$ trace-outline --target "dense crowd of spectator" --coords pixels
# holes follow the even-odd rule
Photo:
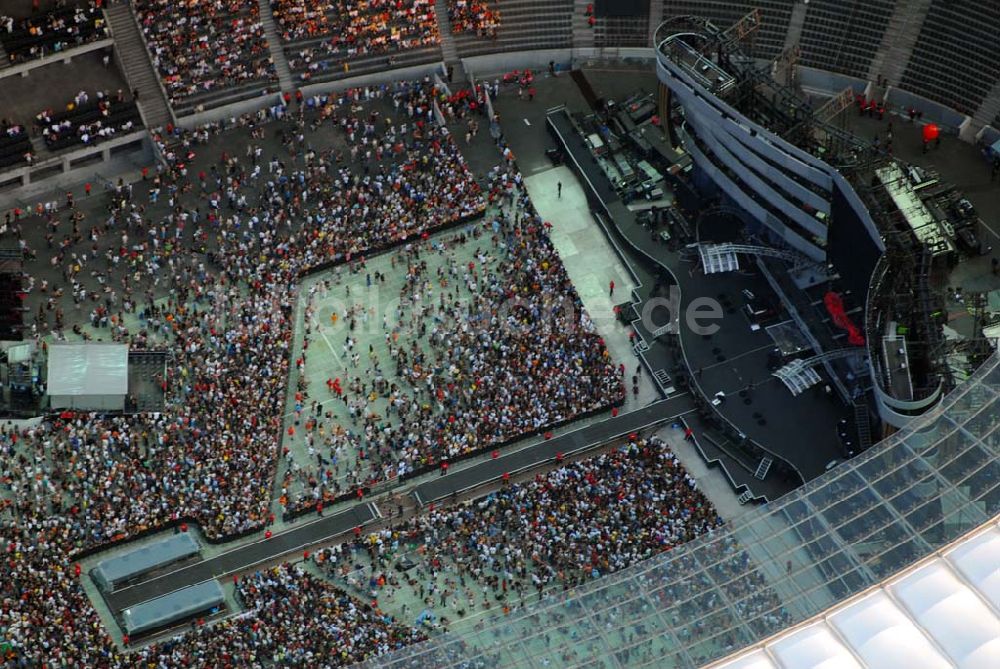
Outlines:
[[[167,93],[173,103],[194,95],[254,82],[271,82],[277,80],[260,17],[257,0],[189,0],[179,3],[168,0],[135,0],[134,6],[155,65],[160,74]]]
[[[12,64],[39,58],[107,37],[108,33],[101,7],[103,0],[92,0],[88,2],[70,5],[64,0],[60,0],[51,12],[34,14],[21,20],[0,13],[0,41]]]
[[[381,611],[352,597],[324,580],[308,574],[299,566],[287,564],[247,576],[239,580],[236,590],[237,597],[248,611],[245,615],[224,621],[218,625],[205,626],[170,641],[142,649],[128,659],[131,666],[141,666],[144,661],[161,666],[188,666],[209,669],[224,667],[294,666],[298,667],[345,666],[426,639],[425,635],[416,629],[399,625]]]
[[[355,600],[321,580],[288,566],[243,578],[236,590],[249,613],[123,657],[85,595],[73,563],[86,550],[118,542],[182,519],[196,519],[210,539],[261,529],[271,521],[271,499],[279,469],[290,370],[310,370],[304,355],[293,363],[292,321],[301,272],[338,260],[359,273],[369,251],[406,243],[394,255],[404,282],[392,361],[399,381],[392,402],[393,439],[365,410],[364,403],[392,390],[376,377],[344,381],[343,403],[356,402],[358,418],[321,447],[368,450],[356,482],[380,480],[496,443],[621,399],[624,387],[602,341],[587,326],[581,305],[543,225],[520,188],[521,177],[508,163],[492,171],[485,191],[474,179],[448,130],[432,121],[436,90],[426,81],[318,96],[188,133],[169,128],[159,141],[169,167],[112,189],[107,217],[90,225],[68,197],[67,207],[39,207],[49,249],[43,261],[60,270],[62,282],[35,284],[33,335],[66,328],[65,304],[112,339],[141,348],[168,348],[173,355],[161,383],[168,396],[164,412],[130,416],[64,412],[24,428],[0,427],[0,629],[14,659],[24,666],[267,666],[340,666],[417,641],[424,632],[398,625],[381,609]],[[505,607],[549,585],[567,586],[608,573],[709,530],[718,523],[715,513],[663,443],[651,439],[564,468],[465,506],[436,512],[399,530],[360,538],[353,548],[325,553],[321,569],[355,573],[354,559],[367,554],[377,590],[408,587],[442,606],[438,620],[488,605]],[[418,567],[425,578],[393,582],[387,566],[407,542],[424,548]],[[449,253],[463,243],[478,246],[474,266],[448,262]],[[446,99],[449,118],[474,113],[473,96]],[[486,212],[490,215],[446,236],[425,238],[428,232]],[[298,500],[308,507],[332,489],[320,483]],[[249,134],[243,153],[234,149],[226,130]],[[6,222],[30,258],[20,219]],[[445,258],[444,275],[427,271],[429,255]],[[535,325],[541,311],[555,314],[554,320]],[[326,479],[322,457],[312,473]],[[337,141],[320,142],[323,129]],[[318,436],[318,420],[305,433]]]
[[[539,666],[577,666],[585,663],[596,669],[617,666],[660,666],[678,650],[678,641],[698,667],[740,648],[746,624],[762,638],[792,624],[792,619],[766,578],[757,570],[745,548],[727,534],[715,534],[710,540],[698,543],[695,551],[681,551],[644,563],[640,572],[603,582],[595,587],[547,598],[544,606],[514,611],[501,622],[490,624],[480,618],[467,619],[461,629],[471,626],[477,635],[452,634],[446,644],[418,648],[421,658],[432,657],[442,666],[474,656],[484,659],[484,666],[501,666],[505,648],[516,646],[532,656]],[[671,635],[663,636],[661,620],[671,629]]]
[[[319,42],[306,44],[288,54],[289,64],[294,71],[305,71],[306,80],[313,73],[332,69],[349,67],[349,63],[367,56],[388,55],[438,44],[440,40],[433,2],[429,0],[363,0],[356,2],[345,0],[327,0],[317,3],[294,0],[276,0],[273,5],[278,28],[283,40],[292,43],[318,38]]]
[[[491,39],[496,38],[501,25],[501,14],[498,8],[490,6],[489,0],[448,0],[448,17],[454,33],[468,33]]]
[[[51,149],[57,149],[77,143],[92,145],[115,136],[118,132],[127,133],[142,127],[140,115],[134,101],[128,99],[123,90],[119,89],[113,96],[107,91],[97,91],[92,100],[86,91],[79,92],[61,111],[46,109],[36,115],[35,122],[41,129],[41,134],[47,146]]]
[[[341,4],[335,0],[271,0],[272,11],[279,33],[284,41],[298,41],[331,34],[338,17],[342,15]]]
[[[33,151],[27,130],[24,126],[4,117],[0,122],[0,168],[23,162],[31,162],[33,158]]]
[[[655,437],[635,440],[598,456],[559,467],[522,484],[509,485],[480,499],[432,511],[396,527],[361,536],[352,544],[343,544],[318,552],[313,558],[328,574],[353,588],[359,595],[376,598],[386,606],[397,599],[420,601],[420,610],[408,610],[423,623],[444,623],[482,611],[519,606],[553,588],[565,590],[590,579],[618,571],[712,530],[722,523],[714,508],[663,440]]]
[[[82,666],[99,668],[194,667],[213,669],[221,667],[310,666],[343,667],[426,639],[420,630],[398,624],[389,615],[293,565],[287,564],[241,577],[236,584],[236,596],[246,611],[214,624],[196,624],[187,632],[129,653],[117,650],[84,592],[73,569],[59,563],[57,553],[29,557],[26,552],[53,547],[54,532],[42,532],[36,541],[7,544],[7,562],[18,563],[31,559],[36,570],[12,570],[16,578],[0,580],[0,592],[9,604],[0,609],[3,655],[0,660],[10,662],[10,666]]]
[[[410,243],[391,260],[396,273],[405,277],[394,312],[381,319],[381,330],[388,345],[389,360],[381,360],[372,352],[355,352],[350,333],[361,319],[368,319],[365,296],[349,301],[341,317],[350,322],[344,356],[350,361],[343,379],[328,379],[326,391],[301,412],[305,439],[320,467],[293,468],[288,477],[298,477],[312,494],[295,499],[295,506],[307,506],[355,487],[394,478],[474,452],[496,447],[514,438],[625,400],[621,371],[611,360],[604,342],[591,325],[550,240],[547,227],[534,212],[514,170],[497,169],[488,196],[497,204],[509,203],[479,223],[449,237]],[[337,279],[310,287],[305,314],[307,323],[314,320],[318,301],[331,292],[340,295],[345,286]],[[326,399],[341,401],[351,417],[343,421],[331,412]],[[306,337],[321,346],[326,333],[309,327]],[[468,264],[458,253],[476,247]],[[302,355],[302,369],[312,374],[306,351]],[[356,262],[352,273],[372,272]],[[364,452],[364,458],[350,459],[346,454]]]
[[[38,581],[37,595],[7,597],[13,604],[0,613],[0,629],[31,629],[33,657],[52,659],[51,648],[57,644],[70,665],[98,666],[107,647],[75,579],[66,573],[69,558],[82,549],[123,539],[182,517],[197,518],[208,536],[222,536],[264,526],[276,470],[289,361],[292,304],[298,271],[350,253],[389,244],[483,209],[482,197],[453,141],[428,120],[431,91],[403,86],[395,90],[403,119],[389,123],[363,113],[357,90],[326,101],[321,115],[361,151],[355,174],[332,149],[295,168],[274,157],[265,165],[252,148],[244,158],[226,155],[212,167],[212,188],[205,173],[191,174],[186,167],[198,144],[213,137],[208,129],[187,137],[181,155],[169,154],[174,167],[145,181],[152,210],[161,193],[172,202],[159,219],[128,195],[133,186],[119,184],[108,220],[91,228],[85,242],[76,210],[70,212],[70,230],[51,253],[52,265],[64,268],[65,286],[39,285],[48,298],[39,305],[35,329],[64,326],[59,299],[69,293],[80,312],[86,304],[95,323],[109,327],[112,338],[145,347],[152,342],[171,349],[174,359],[163,382],[171,394],[166,412],[128,417],[62,413],[26,430],[5,430],[0,440],[0,466],[9,507],[0,527],[0,543],[12,557],[0,566],[0,581],[14,590]],[[145,326],[139,333],[126,331],[123,314],[141,310]],[[87,249],[104,235],[121,240],[103,253]],[[98,279],[102,291],[87,291],[80,282],[85,272]],[[289,125],[291,144],[306,125],[300,118]],[[172,295],[165,303],[153,301],[154,292],[168,289]],[[55,208],[49,215],[50,230],[58,230],[60,214]],[[209,229],[213,237],[212,262],[204,256]],[[55,602],[75,618],[53,614]]]

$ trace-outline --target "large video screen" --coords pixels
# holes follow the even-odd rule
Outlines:
[[[828,234],[828,259],[841,277],[843,284],[851,291],[852,297],[851,301],[854,305],[863,306],[866,300],[870,279],[877,263],[883,252],[883,245],[875,230],[866,223],[867,212],[854,192],[845,193],[844,188],[851,188],[846,182],[835,181],[833,191],[831,224]]]

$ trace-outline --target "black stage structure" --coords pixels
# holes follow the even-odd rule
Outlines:
[[[855,407],[821,388],[794,398],[771,374],[769,363],[775,343],[763,330],[751,331],[743,311],[737,305],[746,291],[755,295],[768,295],[774,287],[760,274],[729,273],[706,276],[694,271],[689,249],[666,244],[656,231],[639,221],[639,216],[622,200],[593,155],[581,128],[564,108],[556,108],[548,113],[547,124],[571,167],[581,179],[591,207],[627,267],[631,268],[640,284],[625,312],[636,333],[635,351],[665,392],[671,388],[691,391],[697,412],[687,419],[693,426],[704,450],[724,463],[732,480],[743,480],[750,490],[763,479],[776,479],[791,488],[822,473],[830,464],[843,456],[838,428],[854,418]],[[664,332],[660,322],[644,324],[640,316],[650,299],[664,296],[672,285],[680,288],[682,313],[697,297],[712,297],[724,307],[719,329],[714,335],[697,335],[681,326],[677,335]],[[814,318],[815,305],[807,304],[806,317]],[[637,269],[641,269],[653,284],[644,283]],[[726,396],[721,402],[715,402],[720,391]],[[790,423],[806,429],[790,429]]]

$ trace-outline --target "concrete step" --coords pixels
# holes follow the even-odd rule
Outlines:
[[[593,4],[590,0],[574,0],[572,23],[572,44],[574,48],[590,48],[594,47],[596,43],[595,34],[595,29],[589,25],[588,17],[586,15],[586,10],[588,5]]]
[[[977,127],[981,127],[987,125],[994,125],[1000,113],[1000,81],[997,81],[991,88],[983,102],[973,115],[973,119]]]
[[[882,38],[882,42],[871,63],[868,73],[869,80],[876,81],[879,76],[884,76],[891,85],[899,85],[930,7],[932,0],[911,0],[898,3]]]
[[[105,16],[115,38],[115,48],[130,88],[139,91],[139,108],[147,128],[157,127],[173,121],[173,115],[160,82],[160,78],[153,65],[135,17],[130,6],[123,3],[118,3],[105,10]]]
[[[35,161],[37,162],[40,156],[44,156],[48,150],[43,138],[40,136],[34,136],[29,139],[32,147],[32,152],[35,157]]]
[[[441,43],[442,56],[445,63],[451,64],[455,64],[459,62],[459,55],[456,42],[448,16],[447,0],[435,0],[435,13],[438,25]]]
[[[282,48],[282,44],[272,12],[269,0],[257,0],[261,25],[263,27],[272,61],[275,67],[281,91],[290,92],[296,88],[295,81]]]

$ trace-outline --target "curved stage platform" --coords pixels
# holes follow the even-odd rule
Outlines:
[[[753,330],[740,305],[744,291],[759,295],[769,294],[773,287],[758,274],[738,273],[703,275],[683,256],[684,249],[672,250],[637,220],[637,216],[615,193],[564,109],[549,113],[548,124],[586,188],[593,209],[603,216],[606,230],[627,266],[643,265],[655,283],[639,286],[634,297],[635,317],[641,314],[649,301],[666,296],[669,285],[679,286],[681,314],[698,298],[716,299],[723,308],[718,331],[711,335],[697,335],[681,322],[678,335],[660,332],[656,326],[666,325],[665,315],[652,311],[652,324],[638,318],[631,322],[641,340],[637,352],[655,376],[662,369],[671,377],[685,377],[701,401],[699,438],[707,450],[721,450],[732,466],[755,469],[764,456],[775,460],[774,473],[791,479],[811,480],[824,472],[828,464],[840,458],[837,429],[839,422],[850,418],[854,410],[839,397],[819,387],[796,397],[768,371],[768,358],[776,343],[764,329]],[[831,346],[840,346],[812,303],[802,306],[807,325]],[[808,439],[803,439],[803,430],[788,430],[789,414],[808,432]],[[726,397],[716,407],[710,403],[721,391]],[[754,445],[749,448],[741,448],[748,440]],[[789,464],[783,473],[779,463]]]

